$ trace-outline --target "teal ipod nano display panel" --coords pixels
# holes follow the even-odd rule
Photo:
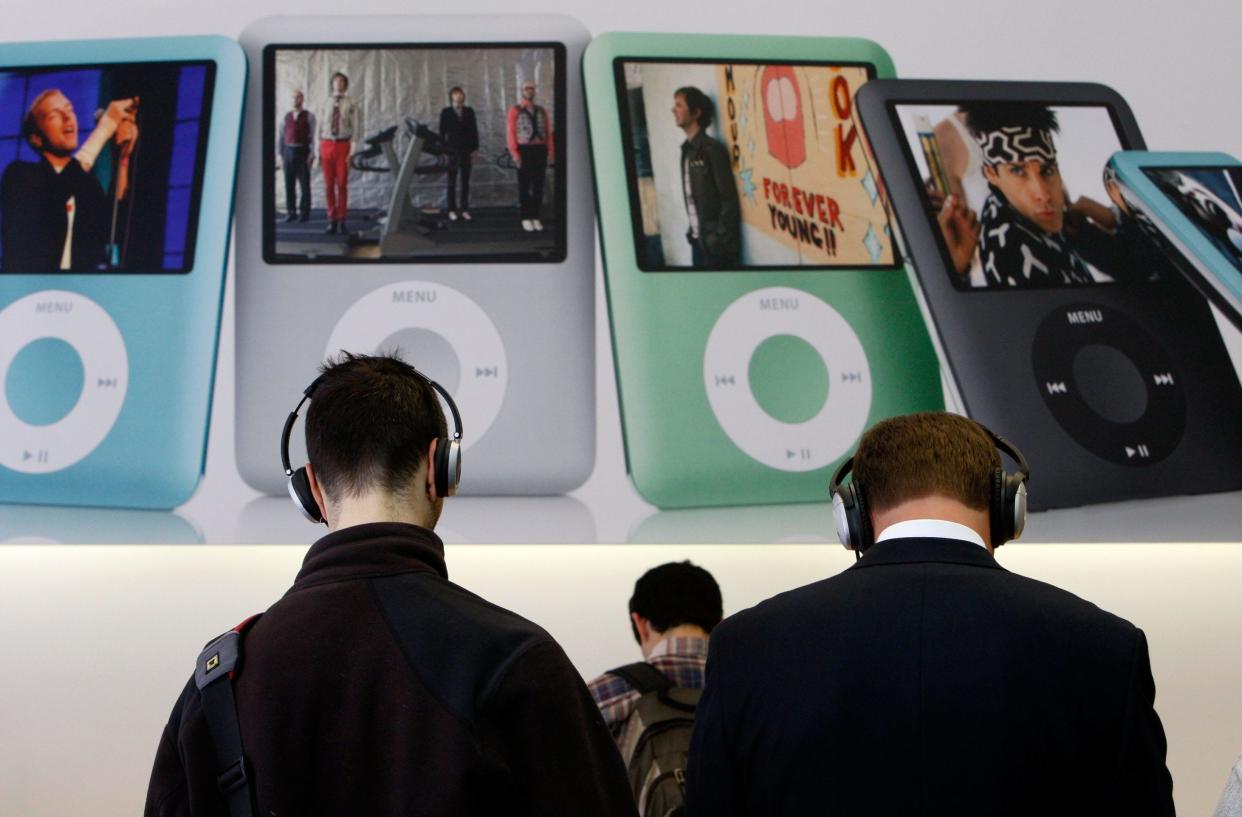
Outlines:
[[[9,44],[0,45],[0,502],[171,509],[194,492],[204,468],[246,74],[245,57],[235,41],[215,36]]]
[[[944,407],[938,362],[897,247],[885,190],[862,129],[853,94],[870,79],[895,75],[890,58],[876,43],[857,39],[630,34],[609,33],[591,42],[583,63],[601,239],[627,463],[632,480],[642,497],[662,508],[826,501],[829,477],[869,426],[884,417]]]
[[[1115,153],[1110,161],[1111,181],[1115,182],[1114,206],[1134,210],[1142,224],[1165,250],[1175,265],[1235,326],[1242,330],[1242,162],[1225,153],[1123,151]]]

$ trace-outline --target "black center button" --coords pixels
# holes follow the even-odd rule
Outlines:
[[[1179,444],[1185,429],[1187,411],[1180,377],[1153,338],[1137,324],[1115,309],[1092,303],[1078,303],[1058,307],[1042,321],[1036,332],[1033,353],[1034,372],[1037,389],[1060,425],[1078,444],[1107,460],[1121,464],[1140,466],[1155,463],[1167,457]]]
[[[1144,414],[1148,406],[1147,391],[1142,374],[1132,360],[1123,352],[1112,346],[1094,343],[1081,348],[1075,356],[1073,366],[1073,379],[1088,407],[1094,412],[1109,421],[1121,424],[1137,422]]]

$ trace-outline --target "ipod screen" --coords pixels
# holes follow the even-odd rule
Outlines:
[[[853,95],[874,73],[869,65],[775,64],[740,61],[678,61],[620,58],[614,63],[638,266],[645,271],[818,268],[887,268],[895,265],[889,212],[878,170],[864,137]]]
[[[19,274],[78,273],[183,273],[192,270],[215,70],[214,62],[182,62],[0,68],[0,272]]]
[[[1152,241],[1152,227],[1125,205],[1115,180],[1105,172],[1110,156],[1123,147],[1109,110],[1103,106],[1061,106],[1022,102],[982,101],[959,105],[895,104],[893,113],[904,134],[907,160],[921,182],[925,217],[933,222],[954,285],[963,290],[1071,287],[1116,283],[1143,283],[1176,273]]]
[[[1208,168],[1143,168],[1144,172],[1165,196],[1169,198],[1205,238],[1242,273],[1242,168],[1233,166]]]
[[[559,262],[566,257],[566,151],[583,148],[566,142],[565,46],[550,43],[271,45],[264,50],[264,67],[264,255],[269,263]]]

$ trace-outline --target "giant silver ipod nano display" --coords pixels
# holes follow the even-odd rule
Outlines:
[[[462,411],[464,494],[558,494],[584,482],[594,463],[594,249],[590,178],[579,64],[589,33],[571,18],[556,16],[379,16],[375,17],[275,17],[254,22],[241,35],[252,69],[237,202],[236,371],[236,453],[240,473],[251,486],[273,495],[286,491],[277,445],[285,415],[325,359],[341,353],[395,352],[451,392]],[[301,438],[291,444],[293,461],[305,461]]]

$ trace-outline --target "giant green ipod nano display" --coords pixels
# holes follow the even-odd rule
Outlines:
[[[857,39],[629,34],[612,33],[591,42],[583,65],[610,320],[628,468],[639,494],[660,507],[826,501],[829,476],[872,423],[889,416],[944,407],[938,363],[898,250],[886,195],[853,102],[857,88],[872,78],[894,76],[891,59],[876,43]]]

